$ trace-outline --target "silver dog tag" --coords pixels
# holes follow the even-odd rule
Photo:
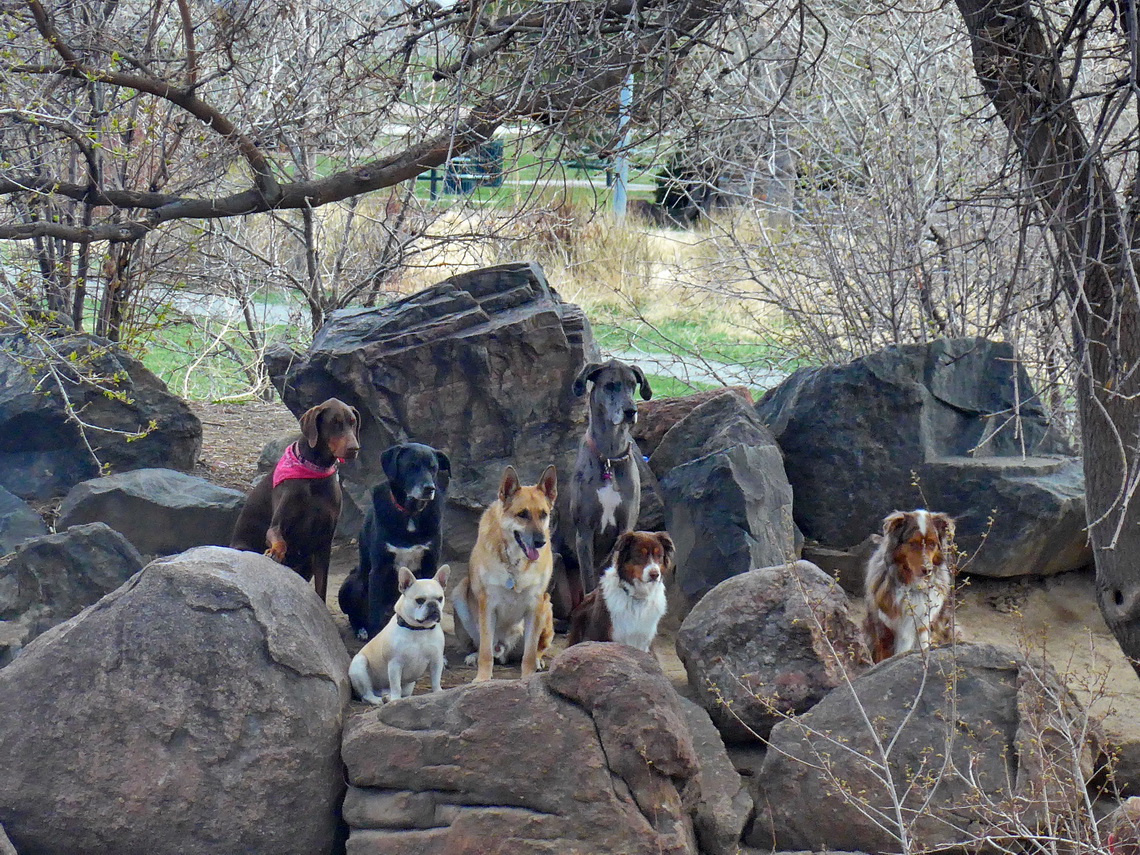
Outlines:
[[[513,590],[515,587],[515,581],[513,577],[509,576],[506,585],[507,589]]]

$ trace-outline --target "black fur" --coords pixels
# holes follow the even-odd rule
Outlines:
[[[379,633],[390,619],[399,596],[397,567],[390,546],[405,549],[421,546],[426,548],[418,568],[411,568],[418,578],[430,578],[437,571],[442,543],[442,513],[450,472],[450,463],[446,454],[423,444],[407,443],[388,448],[380,460],[389,482],[373,488],[372,501],[359,537],[360,561],[339,590],[338,601],[356,633],[366,630],[369,639]]]

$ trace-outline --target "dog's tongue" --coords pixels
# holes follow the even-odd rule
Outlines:
[[[525,545],[524,549],[527,559],[532,562],[538,560],[539,552],[533,545]]]

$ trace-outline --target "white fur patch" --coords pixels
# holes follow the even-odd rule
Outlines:
[[[603,532],[611,526],[616,528],[617,524],[616,517],[616,509],[622,504],[622,497],[614,481],[610,480],[602,487],[597,490],[597,495],[602,511],[600,527]]]
[[[428,549],[426,545],[417,545],[410,547],[397,547],[390,544],[385,544],[386,549],[394,555],[394,562],[396,567],[406,567],[414,573],[419,570],[424,556]]]
[[[628,583],[633,589],[632,593],[624,589],[615,567],[611,566],[604,571],[599,584],[604,602],[609,613],[613,630],[613,640],[648,652],[656,635],[658,624],[666,611],[667,605],[664,583],[659,579],[653,583],[639,582]]]

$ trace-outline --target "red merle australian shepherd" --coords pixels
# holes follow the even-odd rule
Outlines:
[[[882,541],[868,563],[866,570],[865,593],[867,612],[864,626],[874,663],[914,649],[926,650],[933,645],[954,641],[951,597],[955,554],[955,524],[948,515],[919,509],[911,512],[894,512],[884,520]]]

